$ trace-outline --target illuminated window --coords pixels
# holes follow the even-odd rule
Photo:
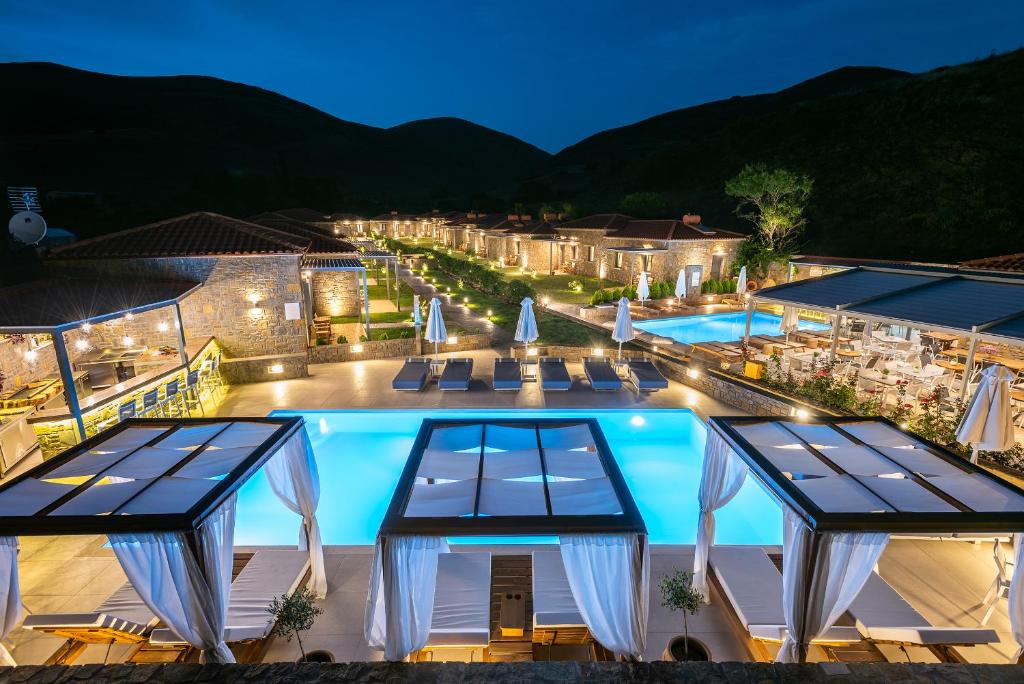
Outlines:
[[[571,260],[575,262],[578,258],[578,246],[574,244],[571,247]]]
[[[518,240],[514,242],[515,248],[515,253],[517,256],[521,254],[521,244]]]
[[[649,254],[645,254],[643,257],[643,270],[650,273],[652,269],[653,255]]]
[[[623,265],[623,252],[615,252],[614,261],[614,268],[621,269]]]
[[[594,262],[595,258],[595,248],[592,244],[587,247],[587,262]]]

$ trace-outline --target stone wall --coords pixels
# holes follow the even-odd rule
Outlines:
[[[23,386],[44,377],[53,376],[58,373],[56,357],[50,335],[33,336],[25,335],[23,342],[16,342],[12,337],[0,336],[0,371],[3,375],[1,391],[6,391]],[[34,349],[36,355],[25,354]],[[39,346],[33,348],[33,340]]]
[[[531,351],[536,350],[536,355],[530,355],[531,359],[546,356],[563,358],[567,363],[581,363],[584,357],[595,356],[594,348],[574,346],[552,345],[548,346],[530,346]],[[514,358],[524,359],[523,345],[510,347],[509,355]],[[623,349],[622,358],[644,358],[646,354],[633,350]],[[613,357],[617,356],[617,347],[602,350],[602,355]]]
[[[681,663],[665,662],[551,662],[469,663],[333,663],[212,664],[33,666],[0,669],[0,684],[59,684],[88,681],[94,684],[158,684],[204,684],[209,682],[279,684],[316,684],[329,682],[374,683],[408,682],[412,684],[475,684],[487,682],[528,682],[606,684],[622,682],[661,682],[667,684],[700,682],[746,684],[764,683],[807,684],[841,683],[874,684],[914,683],[919,684],[1009,684],[1024,681],[1024,665],[1002,665],[867,663],[820,663],[798,664],[724,662]]]
[[[302,352],[307,344],[303,320],[285,320],[284,304],[302,302],[298,255],[267,255],[242,257],[201,257],[48,261],[48,266],[54,273],[68,275],[102,275],[127,278],[153,278],[182,279],[202,283],[203,287],[186,298],[180,305],[187,338],[217,337],[229,355],[239,357]]]
[[[276,354],[235,358],[222,358],[220,368],[222,376],[228,384],[240,384],[298,378],[308,376],[308,355],[304,353]]]
[[[361,286],[359,279],[359,273],[350,271],[315,271],[311,277],[311,287],[313,295],[313,309],[314,315],[323,316],[346,316],[357,315],[359,308],[359,290]]]
[[[327,363],[415,356],[433,352],[433,345],[422,339],[407,338],[403,339],[380,340],[357,343],[324,345],[308,348],[309,363]],[[456,336],[456,343],[449,342],[439,346],[439,352],[457,352],[488,348],[491,340],[487,334],[461,334]]]

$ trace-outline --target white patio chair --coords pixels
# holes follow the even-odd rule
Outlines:
[[[993,558],[997,569],[997,573],[989,590],[980,605],[987,608],[980,622],[981,625],[986,625],[995,609],[999,599],[1007,596],[1014,571],[1014,564],[1007,558],[1001,542],[996,540],[993,547]]]

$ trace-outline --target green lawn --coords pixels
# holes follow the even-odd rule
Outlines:
[[[410,308],[400,312],[383,312],[371,313],[370,318],[371,324],[376,323],[397,323],[411,320],[412,316],[410,302]],[[334,324],[356,323],[362,321],[361,316],[356,315],[352,316],[335,316],[330,321]]]
[[[589,303],[593,292],[599,288],[612,287],[622,285],[612,280],[586,277],[568,274],[544,275],[546,274],[524,275],[516,268],[502,269],[502,273],[508,280],[527,280],[537,292],[539,297],[550,297],[553,302],[568,304],[584,305]],[[582,284],[582,290],[578,292],[569,288],[569,282],[578,281]]]

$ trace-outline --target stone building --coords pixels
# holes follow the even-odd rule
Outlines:
[[[203,285],[181,302],[182,326],[189,337],[215,337],[230,357],[246,357],[304,352],[308,343],[307,328],[311,314],[339,310],[338,315],[357,313],[359,301],[358,286],[354,272],[316,273],[312,289],[303,286],[303,262],[312,257],[350,255],[356,250],[351,245],[293,220],[262,218],[266,225],[205,212],[199,212],[79,242],[51,251],[47,267],[57,275],[150,279],[155,278],[187,280]]]

